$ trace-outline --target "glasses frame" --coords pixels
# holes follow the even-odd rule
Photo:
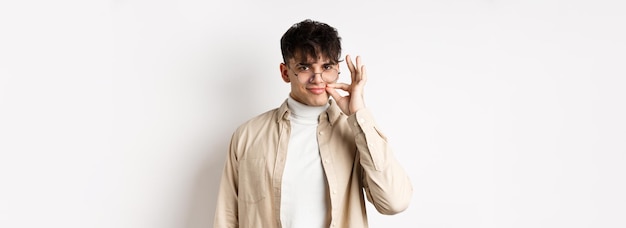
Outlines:
[[[337,72],[337,78],[334,80],[338,80],[341,71],[333,67],[334,68],[323,70],[323,71],[318,73],[314,72],[311,72],[311,74],[306,81],[307,82],[311,82],[313,78],[314,79],[317,74],[319,74],[323,82],[329,83],[331,82],[325,81],[323,75],[324,73],[329,71],[333,71],[333,70]],[[293,69],[290,67],[287,68],[292,71],[297,78],[302,82],[301,77],[303,77],[297,74],[302,74],[302,72],[298,73]]]

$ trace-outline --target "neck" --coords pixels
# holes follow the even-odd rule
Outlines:
[[[305,104],[299,102],[290,97],[289,97],[287,101],[290,110],[294,116],[296,118],[313,119],[317,119],[320,114],[328,108],[329,104],[327,104],[323,106],[309,106]]]

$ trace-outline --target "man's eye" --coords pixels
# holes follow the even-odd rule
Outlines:
[[[328,70],[333,69],[333,66],[331,65],[325,65],[324,68],[324,70]]]
[[[307,66],[299,66],[297,69],[300,71],[308,71],[311,69]]]

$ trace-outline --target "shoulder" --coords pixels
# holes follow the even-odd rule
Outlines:
[[[266,145],[273,142],[270,139],[276,136],[280,125],[276,120],[276,117],[279,109],[272,109],[256,116],[246,121],[236,128],[231,137],[230,150],[237,158],[242,158],[248,156],[245,154],[254,153],[260,153],[264,151],[262,150],[253,149],[261,145]]]
[[[249,119],[237,127],[237,132],[239,132],[266,128],[272,125],[276,125],[280,120],[284,118],[288,111],[287,102],[286,99],[279,107],[269,110],[263,113],[257,115]]]

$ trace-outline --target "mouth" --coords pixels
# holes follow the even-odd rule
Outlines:
[[[322,94],[326,92],[325,88],[307,88],[307,90],[308,90],[312,93],[316,95],[318,95]]]

